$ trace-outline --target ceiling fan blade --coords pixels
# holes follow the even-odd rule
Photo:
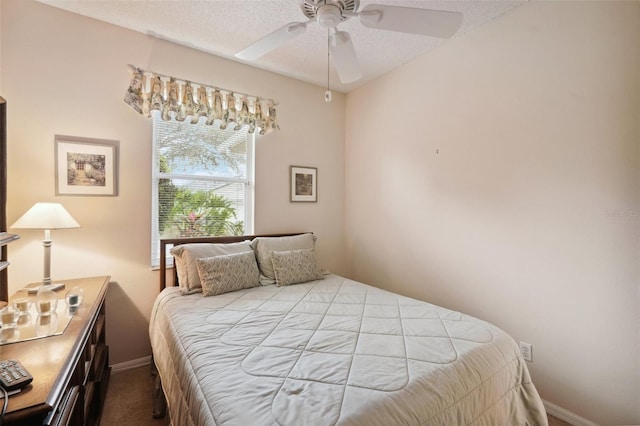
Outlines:
[[[335,31],[329,38],[330,53],[336,70],[342,83],[347,84],[356,81],[362,77],[362,73],[350,35],[346,32],[340,31]]]
[[[235,54],[237,58],[249,61],[257,59],[282,45],[288,41],[304,33],[309,22],[314,22],[312,21],[302,23],[294,22],[287,24],[271,33],[240,51]]]
[[[407,33],[445,38],[451,37],[459,28],[462,22],[463,14],[459,12],[444,11],[394,6],[372,4],[365,7],[359,14],[361,22],[365,27]]]

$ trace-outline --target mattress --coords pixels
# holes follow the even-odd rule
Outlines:
[[[183,295],[176,287],[163,289],[154,304],[149,328],[154,358],[162,383],[172,424],[183,425],[547,425],[546,413],[516,344],[510,336],[494,325],[467,315],[396,294],[331,274],[322,280],[282,287],[269,285],[208,297],[199,294]]]

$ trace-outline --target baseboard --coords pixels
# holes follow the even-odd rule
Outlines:
[[[148,356],[140,358],[112,365],[111,366],[111,375],[123,372],[129,370],[150,365],[151,360],[151,356]]]
[[[590,421],[575,414],[565,409],[547,401],[543,399],[543,403],[547,413],[574,426],[598,426],[598,424]]]

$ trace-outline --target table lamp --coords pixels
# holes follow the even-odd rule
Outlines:
[[[44,270],[43,285],[48,285],[52,282],[50,273],[51,253],[52,240],[49,232],[53,229],[80,228],[80,226],[76,221],[64,208],[60,203],[51,203],[39,202],[34,205],[9,228],[18,229],[43,229],[46,233],[43,241],[44,251]]]

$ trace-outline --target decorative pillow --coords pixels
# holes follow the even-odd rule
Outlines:
[[[305,249],[285,251],[272,251],[271,257],[277,286],[283,286],[315,280],[323,279],[323,274],[317,263],[315,251],[312,247],[312,249]]]
[[[301,234],[301,235],[281,237],[259,237],[254,239],[251,243],[256,255],[260,272],[260,284],[265,285],[273,284],[276,282],[271,255],[272,251],[285,251],[303,249],[314,249],[316,237],[312,233]]]
[[[259,272],[254,253],[252,252],[244,252],[236,254],[224,255],[207,258],[201,258],[196,260],[198,272],[202,286],[203,296],[213,296],[225,293],[258,286],[260,285],[259,278]]]
[[[174,258],[174,262],[177,272],[179,284],[183,294],[193,293],[202,291],[200,279],[197,267],[196,260],[200,258],[207,258],[216,256],[246,252],[254,253],[249,241],[242,242],[226,244],[198,243],[184,244],[173,247],[170,251]]]

